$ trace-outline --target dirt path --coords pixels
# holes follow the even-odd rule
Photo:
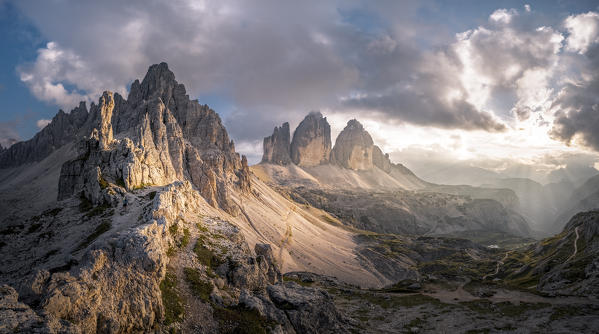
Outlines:
[[[499,261],[498,262],[496,267],[496,271],[492,274],[488,274],[484,276],[483,276],[482,280],[485,280],[487,277],[496,275],[499,272],[500,268],[504,263],[504,262],[512,251],[507,251],[509,252],[506,252],[503,258]]]
[[[579,239],[579,227],[578,225],[575,229],[576,237],[574,243],[574,251],[572,255],[564,262],[566,263],[570,261],[570,260],[576,256],[577,252],[577,242]]]

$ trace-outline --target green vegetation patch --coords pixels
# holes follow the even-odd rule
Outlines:
[[[98,181],[99,184],[101,189],[105,189],[109,187],[109,184],[106,179],[104,179],[102,175],[100,175]]]
[[[96,227],[96,229],[89,236],[76,247],[75,251],[77,251],[85,248],[91,244],[93,242],[101,235],[106,232],[110,230],[111,226],[111,222],[105,221]]]
[[[227,308],[214,307],[214,318],[219,322],[219,332],[222,333],[249,334],[266,334],[274,327],[275,323],[267,319],[254,310],[250,310],[240,306]]]
[[[85,217],[91,218],[91,217],[103,215],[110,207],[111,206],[107,204],[104,204],[94,207],[85,214]]]
[[[209,302],[209,298],[211,293],[213,289],[213,286],[211,282],[203,280],[200,273],[196,268],[184,268],[185,279],[189,285],[190,289],[194,295],[198,297],[205,302]]]
[[[185,247],[189,244],[191,235],[189,229],[185,228],[183,230],[183,235],[180,241],[179,246],[180,248],[184,248]]]
[[[519,317],[525,313],[526,311],[535,310],[551,307],[551,305],[547,303],[531,303],[521,302],[517,305],[510,302],[505,302],[493,303],[485,299],[481,299],[459,303],[464,306],[477,313],[484,314],[493,314],[495,315],[500,314],[509,317]]]
[[[199,262],[209,268],[215,268],[222,264],[222,260],[209,248],[205,246],[203,238],[198,238],[195,245],[193,250],[196,255]]]
[[[123,179],[122,178],[118,178],[120,179],[117,179],[115,183],[117,184],[115,185],[122,187],[122,188],[126,188],[126,185]]]
[[[163,280],[160,284],[160,287],[163,305],[165,309],[164,324],[169,325],[175,322],[178,322],[182,320],[184,315],[184,304],[182,299],[179,294],[177,287],[177,279],[175,273],[168,270]]]
[[[173,224],[169,227],[169,233],[172,235],[170,236],[175,236],[178,232],[178,224],[175,223]]]
[[[199,231],[204,233],[208,233],[209,232],[208,228],[201,224],[202,223],[197,223],[196,226]]]
[[[377,305],[385,309],[403,307],[407,307],[409,308],[427,304],[439,307],[443,307],[448,306],[437,299],[426,295],[416,294],[401,296],[386,295],[370,292],[369,293],[341,294],[341,297],[351,300],[356,299],[365,301],[371,304]],[[330,293],[334,294],[338,294],[339,290],[329,290]]]
[[[314,282],[304,281],[298,278],[294,277],[283,276],[283,281],[287,282],[290,281],[296,282],[298,284],[302,286],[307,287],[312,286]]]

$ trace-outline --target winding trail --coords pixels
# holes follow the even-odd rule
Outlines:
[[[579,227],[578,225],[575,229],[576,237],[574,243],[574,251],[572,255],[563,263],[566,263],[570,261],[570,260],[576,256],[577,252],[577,242],[579,239]]]
[[[502,259],[497,263],[496,270],[494,273],[483,276],[482,280],[485,280],[487,277],[496,275],[499,272],[500,268],[504,263],[504,262],[507,258],[510,252],[513,252],[511,251],[507,251]]]

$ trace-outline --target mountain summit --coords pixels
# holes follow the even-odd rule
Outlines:
[[[0,154],[0,166],[14,166],[43,159],[55,150],[69,143],[80,140],[78,156],[63,165],[59,183],[58,200],[81,194],[96,204],[117,202],[120,185],[127,191],[145,186],[156,186],[165,185],[177,180],[188,180],[199,189],[202,196],[211,204],[231,213],[238,211],[228,195],[228,187],[235,186],[245,190],[250,188],[247,165],[237,153],[218,115],[209,107],[189,98],[183,84],[179,84],[165,62],[150,67],[141,84],[137,79],[132,86],[127,100],[117,93],[104,92],[97,104],[92,104],[88,112],[84,103],[67,114],[61,111],[54,118],[51,123],[31,140],[14,145]]]

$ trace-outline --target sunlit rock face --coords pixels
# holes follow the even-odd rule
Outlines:
[[[212,205],[233,213],[237,212],[228,195],[228,188],[234,185],[249,191],[249,169],[243,164],[218,115],[206,105],[190,100],[183,85],[178,83],[165,62],[150,67],[141,84],[137,79],[133,84],[127,101],[116,93],[105,92],[97,105],[92,104],[86,122],[92,130],[80,145],[80,156],[64,164],[59,183],[59,200],[77,194],[82,194],[94,203],[113,202],[119,187],[129,190],[150,185],[165,185],[177,180],[189,180],[197,187],[203,197]]]
[[[275,127],[272,135],[264,138],[263,145],[263,155],[262,162],[267,162],[281,165],[285,165],[291,163],[290,150],[290,132],[289,123],[285,122],[279,127]]]
[[[326,118],[319,112],[310,112],[304,119],[295,130],[290,148],[290,153],[293,163],[299,166],[307,166],[305,167],[320,165],[328,162],[331,149],[331,143],[330,126]]]

